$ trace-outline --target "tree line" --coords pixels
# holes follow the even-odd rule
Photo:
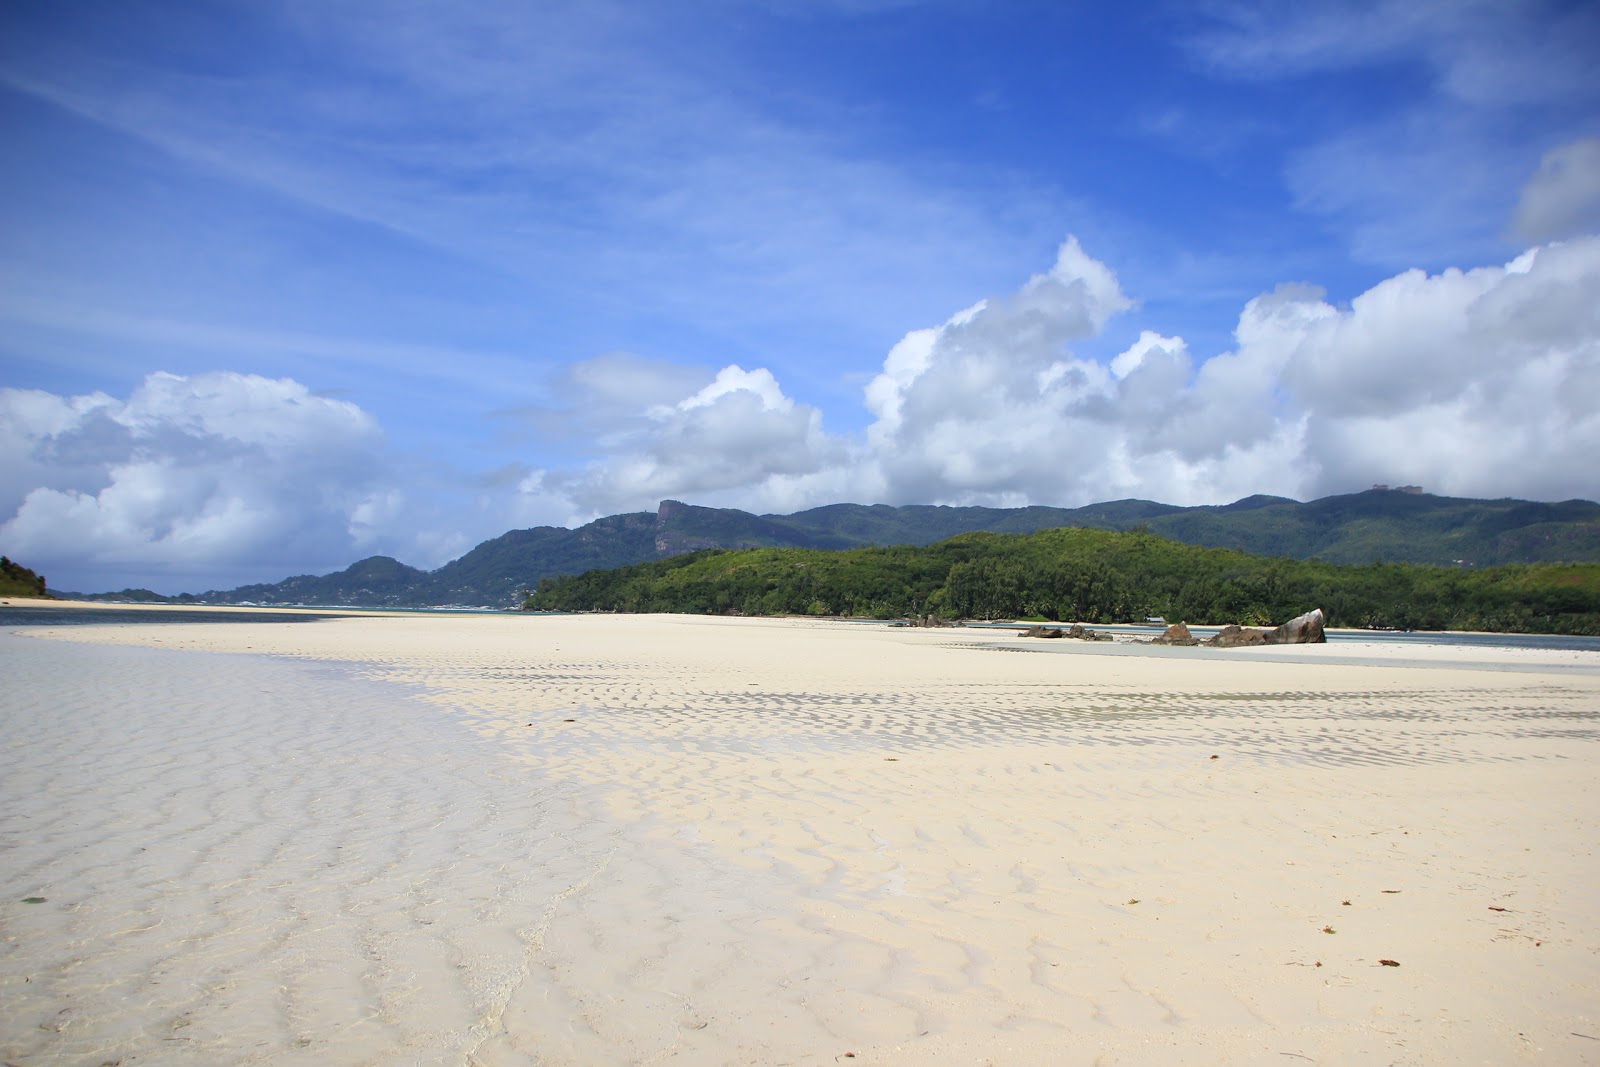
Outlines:
[[[1274,624],[1320,606],[1333,626],[1391,629],[1450,629],[1600,635],[1600,564],[1534,564],[1475,569],[1388,563],[1341,565],[1190,546],[1148,533],[1061,527],[1025,535],[973,533],[926,546],[874,547],[841,551],[802,549],[710,550],[637,565],[541,581],[524,606],[527,610],[838,616],[885,619],[930,614],[978,620],[1031,619],[1104,623],[1163,619],[1196,623]]]

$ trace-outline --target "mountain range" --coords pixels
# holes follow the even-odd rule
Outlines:
[[[1115,530],[1141,528],[1185,544],[1336,563],[1396,562],[1471,567],[1516,563],[1600,561],[1600,504],[1576,499],[1558,503],[1450,498],[1426,494],[1412,487],[1374,489],[1306,502],[1258,494],[1226,505],[1183,507],[1130,498],[1072,509],[1037,506],[1013,509],[974,507],[833,504],[789,515],[760,515],[664,500],[656,511],[610,515],[574,529],[547,527],[509,531],[430,573],[381,555],[366,558],[337,573],[166,598],[145,589],[87,595],[88,599],[220,604],[302,604],[389,607],[463,605],[514,607],[543,579],[629,565],[710,548],[784,547],[842,549],[872,545],[926,545],[968,532],[1023,533],[1070,526]]]

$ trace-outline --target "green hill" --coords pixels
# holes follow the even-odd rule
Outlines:
[[[185,594],[169,599],[181,603],[207,603],[306,604],[360,606],[394,606],[414,603],[413,594],[418,585],[428,577],[428,573],[385,556],[375,556],[361,560],[342,571],[322,576],[305,575],[292,577],[278,583],[248,585],[223,593],[215,591],[198,595]]]
[[[1337,565],[1327,562],[1258,557],[1231,550],[1189,546],[1148,533],[1079,528],[1048,529],[1025,535],[970,533],[931,545],[833,550],[778,548],[713,550],[545,583],[526,605],[530,610],[712,613],[758,615],[801,614],[881,618],[928,614],[977,619],[1041,618],[1069,622],[1141,621],[1151,616],[1201,623],[1272,624],[1322,606],[1331,625],[1418,629],[1475,629],[1517,632],[1600,634],[1600,564],[1511,565],[1484,569],[1393,564]]]
[[[50,598],[44,577],[4,556],[0,556],[0,596],[28,598]]]
[[[606,517],[574,530],[550,527],[511,531],[481,544],[463,556],[430,574],[407,594],[412,603],[434,604],[511,605],[521,601],[523,588],[534,588],[543,577],[617,567],[656,556],[658,518],[647,511]]]

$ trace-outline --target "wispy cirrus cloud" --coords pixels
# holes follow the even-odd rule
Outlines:
[[[1600,137],[1587,137],[1556,147],[1544,155],[1537,171],[1523,188],[1512,222],[1512,229],[1518,237],[1531,242],[1557,240],[1600,231]]]
[[[1590,4],[1554,2],[1518,4],[1402,3],[1397,0],[1344,0],[1331,4],[1285,6],[1242,2],[1221,5],[1186,39],[1191,55],[1217,78],[1271,83],[1305,103],[1301,143],[1288,150],[1283,174],[1299,208],[1328,219],[1346,234],[1356,257],[1392,269],[1423,263],[1443,265],[1506,251],[1500,223],[1513,211],[1530,162],[1568,138],[1574,122],[1593,127],[1600,86],[1593,77],[1593,56],[1600,53],[1600,13]]]
[[[812,98],[799,104],[805,121],[786,120],[772,99],[782,93],[741,59],[714,6],[667,10],[614,5],[410,4],[402,8],[286,3],[248,8],[273,56],[229,62],[220,74],[197,64],[142,65],[18,34],[0,62],[0,82],[307,210],[329,213],[536,284],[545,303],[569,299],[617,315],[662,314],[691,318],[739,335],[821,319],[866,325],[887,307],[913,311],[921,293],[949,292],[952,259],[991,269],[1026,239],[963,188],[950,187],[861,150],[871,131],[835,102]],[[677,61],[673,42],[694,40],[696,66]],[[320,64],[332,78],[305,78],[289,72]],[[1010,189],[1017,218],[1028,209]],[[962,180],[983,180],[976,166]]]

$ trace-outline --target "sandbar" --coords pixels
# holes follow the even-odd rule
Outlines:
[[[5,698],[0,949],[0,1058],[19,1063],[131,1063],[994,1064],[1600,1062],[1600,654],[1384,645],[1350,640],[1288,649],[1196,650],[1030,641],[1005,630],[923,630],[831,621],[648,616],[377,615],[307,622],[77,626],[0,636],[8,674],[35,667]]]

